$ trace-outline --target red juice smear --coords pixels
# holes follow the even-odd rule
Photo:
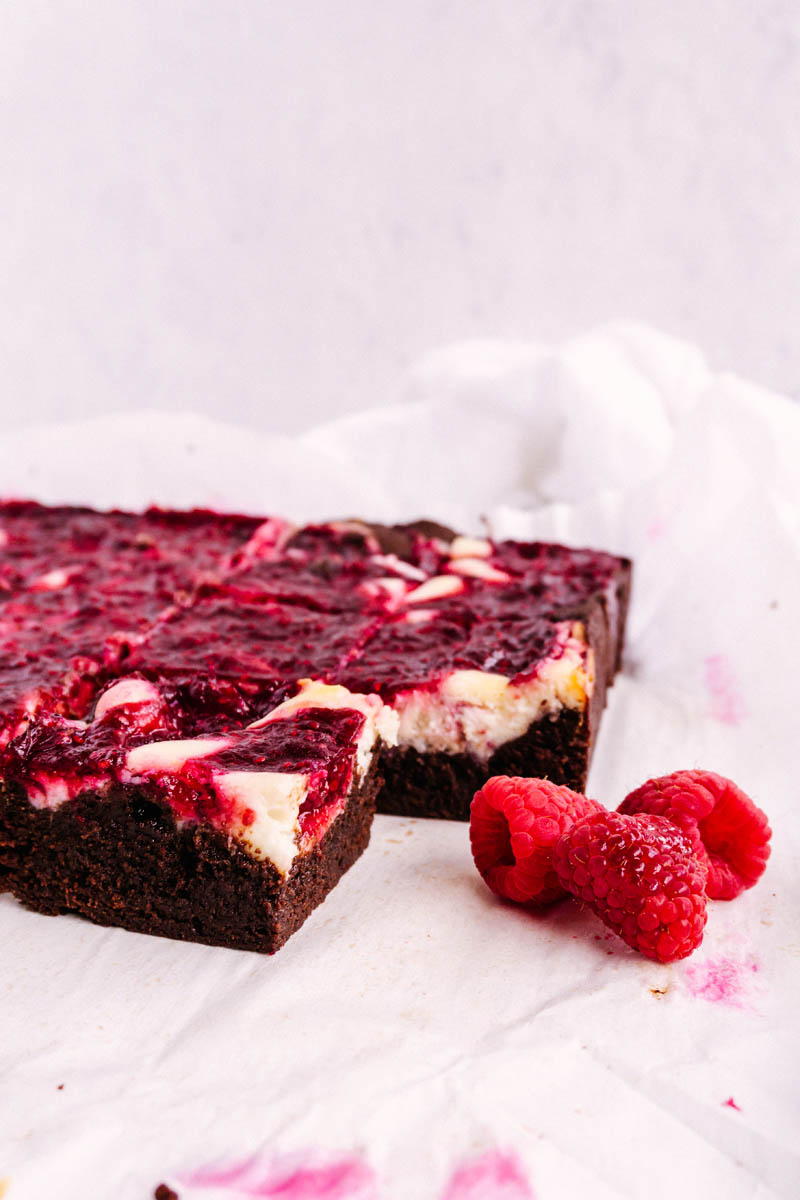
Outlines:
[[[452,1175],[441,1196],[441,1200],[533,1200],[533,1192],[522,1168],[516,1157],[507,1152],[492,1150],[460,1166]]]
[[[742,1009],[748,1008],[747,997],[749,981],[758,968],[757,963],[751,958],[743,961],[720,957],[708,961],[686,965],[684,977],[687,988],[693,997]]]
[[[725,655],[720,654],[707,657],[704,661],[705,684],[711,701],[711,715],[721,723],[737,727],[746,715],[745,705],[733,667]]]
[[[374,1172],[361,1158],[350,1156],[325,1162],[319,1160],[303,1163],[296,1159],[264,1161],[255,1156],[242,1162],[201,1168],[183,1174],[176,1179],[179,1185],[200,1189],[230,1189],[230,1199],[256,1197],[262,1200],[377,1200],[378,1193]]]

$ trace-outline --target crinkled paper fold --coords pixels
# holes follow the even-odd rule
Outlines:
[[[369,850],[275,958],[173,942],[27,912],[7,896],[0,897],[0,1175],[7,1200],[146,1200],[163,1180],[184,1200],[261,1196],[295,1200],[558,1200],[567,1197],[794,1197],[800,1181],[797,1004],[800,983],[796,686],[800,677],[800,408],[793,402],[709,370],[695,350],[640,327],[619,324],[557,347],[492,342],[455,346],[429,356],[404,378],[393,404],[320,427],[296,439],[158,412],[13,432],[0,438],[5,494],[106,505],[208,505],[309,518],[360,515],[382,520],[430,515],[465,530],[599,546],[635,558],[635,584],[625,668],[612,690],[590,778],[590,792],[611,808],[646,777],[680,768],[706,767],[731,776],[770,813],[774,852],[762,883],[731,904],[712,903],[704,945],[686,962],[663,967],[636,956],[572,902],[539,917],[502,905],[486,890],[471,864],[465,825],[378,817]]]

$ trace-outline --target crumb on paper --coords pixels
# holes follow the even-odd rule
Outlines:
[[[162,1183],[157,1186],[154,1193],[154,1200],[179,1200],[178,1194],[166,1184]]]

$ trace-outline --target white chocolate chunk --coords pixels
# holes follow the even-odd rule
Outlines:
[[[437,610],[433,609],[414,609],[403,614],[402,622],[408,624],[423,624],[433,619],[437,614]]]
[[[53,591],[63,589],[67,584],[71,573],[62,568],[56,568],[38,577],[33,583],[33,588],[40,591],[47,590]]]
[[[488,558],[493,548],[491,542],[486,539],[477,539],[459,535],[450,543],[449,550],[450,557],[455,559],[464,557],[475,558]]]
[[[372,562],[405,578],[418,582],[424,582],[428,577],[422,569],[404,561],[394,554],[376,554],[371,557]]]
[[[511,577],[505,572],[478,558],[466,557],[455,560],[450,564],[448,569],[459,574],[495,583],[505,583],[510,582]]]
[[[452,575],[439,575],[428,580],[407,594],[404,601],[405,604],[413,604],[431,601],[457,594],[464,590],[464,581]]]
[[[359,589],[363,594],[373,597],[382,597],[386,599],[392,608],[396,607],[402,600],[408,589],[407,583],[401,578],[388,576],[366,581],[360,585]]]
[[[109,711],[115,708],[129,705],[153,702],[157,702],[161,699],[159,690],[153,683],[147,680],[136,678],[129,678],[121,680],[113,685],[99,697],[95,710],[95,719],[100,719]]]
[[[171,772],[180,770],[187,762],[207,757],[232,747],[235,743],[232,738],[201,738],[154,742],[136,747],[129,751],[126,757],[125,764],[127,771],[133,775],[164,771]]]

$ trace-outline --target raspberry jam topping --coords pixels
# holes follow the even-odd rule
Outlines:
[[[153,782],[181,820],[204,821],[223,827],[231,815],[231,805],[214,781],[232,772],[303,775],[308,778],[298,817],[301,835],[317,826],[327,804],[347,793],[350,786],[358,741],[366,721],[363,713],[354,709],[310,707],[298,710],[289,718],[269,721],[254,728],[234,729],[222,738],[186,741],[175,711],[159,704],[138,704],[116,708],[91,723],[69,721],[52,714],[44,714],[13,739],[5,751],[4,776],[25,785],[35,802],[37,790],[46,798],[48,784],[57,777],[73,796],[88,788],[144,778]],[[140,769],[130,750],[154,746],[195,747],[182,764],[167,764],[163,770],[150,769],[146,758]],[[203,753],[207,745],[215,746],[213,753]],[[254,813],[243,823],[253,824]]]
[[[190,760],[179,770],[157,775],[157,785],[180,818],[225,825],[230,815],[230,803],[215,785],[217,776],[243,771],[259,774],[298,774],[307,776],[307,789],[300,806],[298,819],[302,835],[318,822],[324,808],[332,801],[347,793],[351,782],[356,745],[365,720],[362,713],[347,709],[311,709],[302,710],[286,720],[276,720],[254,729],[239,730],[231,733],[229,746],[205,757]],[[255,815],[248,817],[246,824],[252,824]]]
[[[29,502],[10,502],[0,508],[0,731],[18,719],[19,711],[44,708],[80,718],[86,714],[96,691],[112,669],[125,642],[142,635],[169,605],[188,596],[202,579],[221,577],[229,559],[260,526],[259,519],[201,511],[169,512],[153,509],[143,514],[97,512],[80,508],[48,508]]]
[[[156,624],[145,639],[132,647],[127,665],[133,669],[164,675],[189,671],[211,671],[226,678],[295,679],[307,676],[332,677],[376,623],[373,615],[356,612],[328,612],[270,600],[252,602],[241,600],[225,589],[200,595],[192,606],[177,609]]]
[[[363,715],[356,708],[299,710],[285,720],[247,728],[298,692],[299,680],[316,679],[391,699],[404,690],[436,690],[453,671],[483,672],[523,681],[563,653],[565,624],[582,615],[593,596],[606,601],[621,560],[596,552],[546,545],[464,538],[430,522],[388,528],[349,521],[293,529],[280,519],[153,509],[137,514],[12,502],[0,505],[0,745],[5,773],[45,791],[55,804],[92,780],[125,780],[129,752],[149,743],[200,741],[202,753],[147,776],[185,818],[223,821],[222,809],[246,793],[240,772],[297,774],[306,780],[300,819],[306,833],[331,800],[348,788]],[[244,828],[258,826],[257,807],[241,800],[238,818]],[[129,700],[113,706],[102,697],[124,682]],[[226,773],[234,776],[227,802],[214,780]]]
[[[205,512],[102,513],[17,502],[0,507],[0,574],[7,601],[0,611],[0,704],[8,723],[16,711],[43,708],[73,717],[85,717],[95,693],[111,678],[134,671],[175,680],[185,700],[193,690],[197,696],[197,728],[214,711],[241,724],[253,719],[279,690],[304,676],[340,680],[352,688],[390,696],[407,688],[434,687],[446,671],[459,668],[495,672],[517,680],[533,672],[542,659],[558,653],[558,625],[586,597],[606,591],[620,561],[607,554],[546,544],[457,538],[450,544],[433,525],[424,534],[410,527],[374,531],[357,521],[308,526],[293,533],[280,521]]]
[[[0,581],[4,580],[8,590],[28,589],[39,579],[74,567],[94,568],[93,576],[106,579],[109,593],[115,591],[119,583],[136,581],[172,595],[177,589],[187,589],[207,574],[215,575],[226,561],[262,524],[258,518],[196,510],[180,512],[151,509],[142,514],[115,511],[104,513],[77,507],[46,507],[30,502],[11,502],[0,506],[0,527],[4,533],[0,562]]]

